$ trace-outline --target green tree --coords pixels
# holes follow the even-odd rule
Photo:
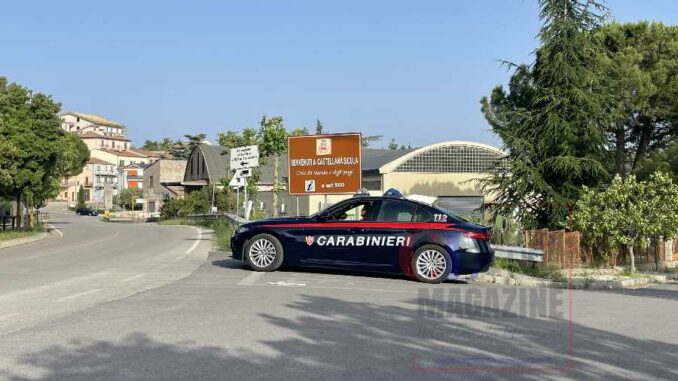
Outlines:
[[[125,209],[134,210],[139,208],[136,203],[136,199],[143,197],[143,193],[142,189],[138,188],[127,188],[121,190],[114,198],[114,203],[119,206]]]
[[[288,134],[284,126],[282,117],[278,116],[271,118],[264,116],[260,124],[260,151],[263,156],[272,160],[273,166],[273,216],[276,217],[279,215],[279,194],[282,189],[280,178],[280,157],[287,151],[287,142]]]
[[[322,123],[318,118],[316,121],[315,133],[318,135],[324,134],[324,128]]]
[[[309,135],[309,133],[308,129],[304,127],[305,128],[299,128],[291,130],[288,133],[289,136],[300,136]]]
[[[205,140],[207,135],[203,133],[195,135],[184,135],[185,141],[178,140],[173,143],[168,152],[176,159],[181,159],[185,160],[189,157],[191,152],[195,146],[202,144]]]
[[[630,254],[631,270],[635,271],[635,262],[633,252],[634,247],[646,248],[651,239],[674,237],[678,232],[678,221],[675,217],[678,213],[678,185],[673,184],[669,176],[661,173],[655,173],[645,182],[638,182],[633,174],[625,179],[617,175],[605,190],[586,188],[576,205],[573,215],[574,227],[582,233],[585,240],[603,254],[603,259],[616,254],[620,247],[627,247]]]
[[[372,144],[377,142],[381,140],[383,137],[382,135],[371,135],[369,136],[363,136],[361,141],[362,147],[363,148],[369,148]]]
[[[480,180],[482,188],[497,195],[495,204],[491,207],[497,215],[510,215],[518,209],[520,221],[526,226],[557,228],[566,226],[568,213],[580,196],[582,186],[595,187],[609,178],[605,162],[606,134],[615,117],[609,108],[613,98],[601,79],[608,74],[609,66],[601,47],[590,37],[604,20],[606,9],[598,2],[586,0],[539,0],[542,25],[539,34],[541,45],[536,52],[536,60],[531,66],[510,64],[514,69],[507,93],[500,85],[493,90],[490,99],[485,97],[481,100],[482,110],[492,129],[502,140],[508,154],[502,165],[497,166],[492,176]]]
[[[50,96],[40,93],[34,93],[25,87],[15,83],[9,84],[5,77],[0,77],[0,144],[3,152],[0,156],[0,191],[2,196],[13,198],[17,204],[17,209],[21,210],[24,205],[29,209],[29,224],[32,224],[32,211],[34,207],[42,205],[46,199],[54,196],[59,190],[59,180],[63,175],[74,172],[78,162],[82,162],[82,155],[70,150],[78,150],[82,147],[73,143],[73,138],[66,136],[60,127],[61,122],[57,114],[60,109],[60,104],[52,100]],[[21,212],[17,222],[21,226]],[[13,163],[7,161],[12,159]]]
[[[398,145],[395,139],[392,138],[389,143],[388,145],[388,149],[392,150],[396,150],[398,149]]]
[[[658,172],[664,173],[670,176],[674,183],[678,184],[678,139],[676,139],[665,149],[660,149],[654,152],[644,159],[641,162],[634,172],[637,176],[639,180],[646,180],[650,178],[651,174]]]
[[[613,154],[615,172],[625,176],[628,168],[635,170],[645,158],[655,150],[665,148],[668,142],[678,135],[678,71],[678,26],[666,26],[660,23],[651,23],[643,21],[636,23],[611,23],[599,29],[594,35],[595,41],[604,47],[611,64],[610,74],[605,79],[615,98],[615,105],[618,118],[610,129],[610,150]]]
[[[76,208],[86,208],[85,191],[82,185],[80,185],[78,192]]]
[[[160,150],[158,141],[146,140],[145,141],[142,147],[142,148],[147,150],[156,151]]]
[[[70,133],[63,133],[60,139],[60,146],[58,162],[59,168],[59,174],[67,176],[74,176],[80,174],[90,157],[90,152],[86,144],[76,134]]]

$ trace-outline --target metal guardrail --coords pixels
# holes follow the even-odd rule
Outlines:
[[[227,213],[215,213],[213,214],[200,214],[188,215],[186,218],[190,220],[201,221],[211,221],[224,220],[230,224],[236,226],[249,222],[241,217],[233,214]]]
[[[511,246],[495,245],[491,245],[495,253],[495,257],[528,261],[537,262],[543,262],[544,251],[542,250],[525,248],[521,247]]]

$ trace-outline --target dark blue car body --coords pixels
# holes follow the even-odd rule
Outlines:
[[[275,218],[250,222],[239,227],[231,238],[232,257],[244,261],[244,248],[252,237],[262,233],[270,234],[278,239],[282,245],[284,253],[283,266],[335,268],[364,271],[403,274],[412,277],[411,259],[417,249],[425,245],[441,246],[449,255],[452,262],[451,274],[457,275],[477,273],[487,271],[493,261],[494,255],[489,243],[490,230],[486,227],[468,222],[445,210],[422,203],[402,198],[363,196],[357,196],[338,203],[324,211],[309,217],[285,218]],[[355,203],[369,202],[373,220],[362,221],[338,220],[330,218],[333,210],[338,210],[350,203]],[[379,221],[380,209],[386,200],[394,200],[412,207],[414,217],[409,221]]]

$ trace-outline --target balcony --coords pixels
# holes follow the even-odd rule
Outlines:
[[[115,171],[110,171],[98,170],[94,170],[94,175],[99,176],[117,176],[119,172]]]

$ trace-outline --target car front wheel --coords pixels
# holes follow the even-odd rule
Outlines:
[[[283,264],[283,249],[279,240],[275,237],[269,234],[258,234],[248,241],[245,247],[245,254],[246,262],[251,269],[255,271],[268,272],[277,270]]]
[[[442,247],[435,245],[425,245],[418,249],[415,253],[412,259],[412,267],[415,277],[420,281],[426,283],[440,283],[446,280],[452,269],[452,263],[449,254]]]

